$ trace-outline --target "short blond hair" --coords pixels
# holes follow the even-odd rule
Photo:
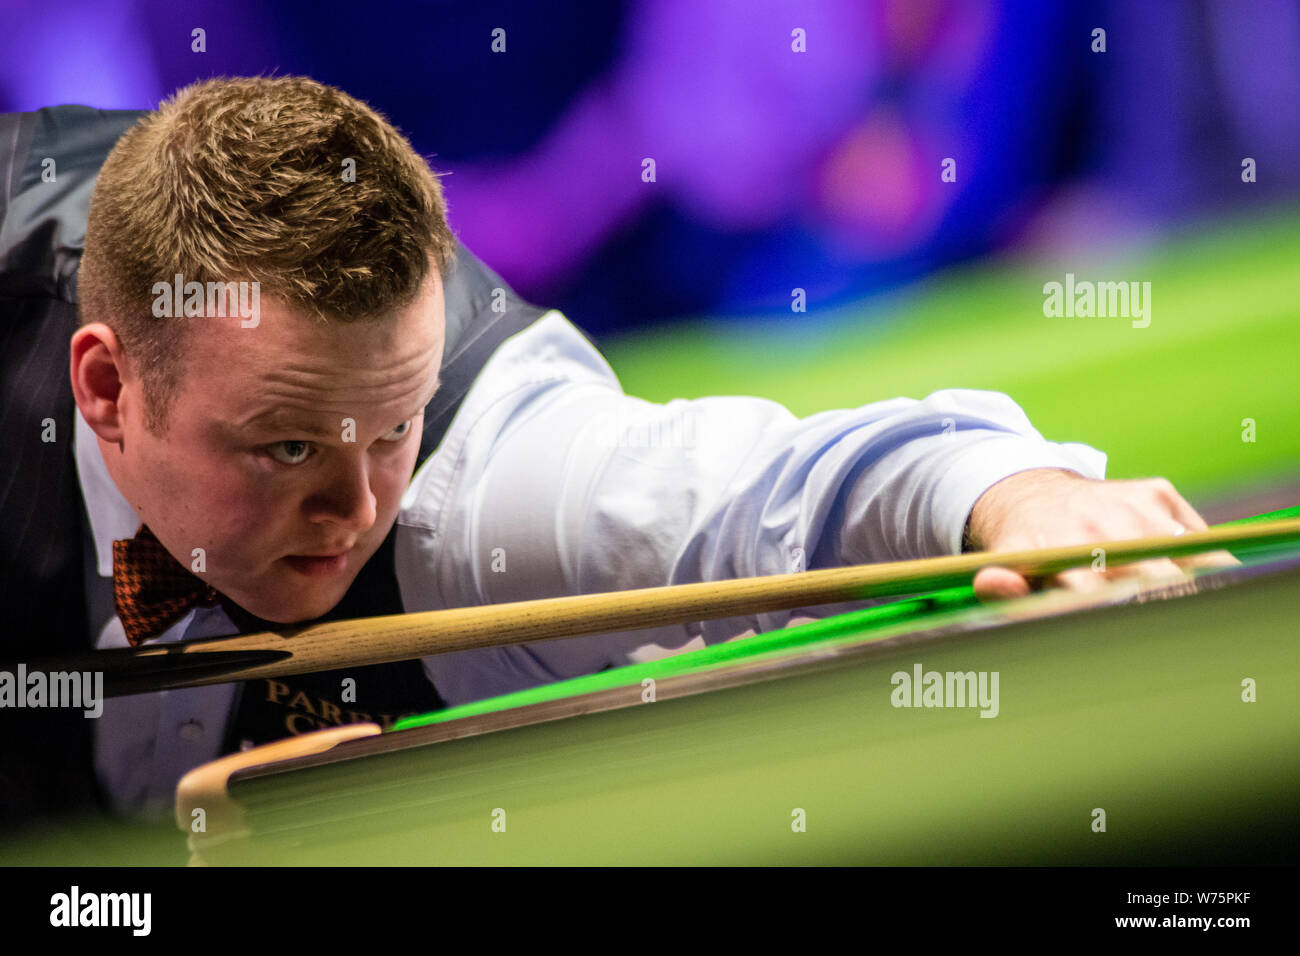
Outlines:
[[[217,78],[185,87],[135,124],[120,139],[104,163],[93,193],[78,283],[81,322],[102,321],[111,326],[144,383],[148,426],[158,432],[165,427],[166,409],[183,372],[183,322],[157,318],[151,308],[154,284],[182,274],[186,282],[259,282],[261,292],[324,320],[348,321],[381,318],[413,302],[433,265],[445,277],[456,248],[438,178],[397,129],[375,110],[338,89],[301,77]],[[347,160],[354,164],[354,181],[346,181]]]

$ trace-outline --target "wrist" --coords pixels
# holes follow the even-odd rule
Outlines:
[[[1027,494],[1063,481],[1088,480],[1076,472],[1060,468],[1034,468],[1012,474],[993,484],[979,497],[969,513],[963,533],[962,552],[986,550],[996,541],[1009,514],[1014,511],[1017,502]]]

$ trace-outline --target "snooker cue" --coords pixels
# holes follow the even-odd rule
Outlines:
[[[1155,557],[1181,557],[1212,550],[1300,541],[1300,517],[1241,525],[1227,525],[1185,534],[1013,552],[984,552],[771,575],[338,621],[235,636],[101,651],[29,665],[28,669],[99,671],[105,674],[104,696],[109,696],[366,666],[470,649],[681,624],[703,620],[899,595],[969,584],[976,571],[989,566],[1008,567],[1031,578],[1092,564],[1095,549],[1103,549],[1107,567]]]

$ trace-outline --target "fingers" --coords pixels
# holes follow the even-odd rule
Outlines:
[[[987,567],[980,570],[974,578],[973,586],[977,599],[986,602],[1021,597],[1030,593],[1031,587],[1028,581],[1021,575],[1007,568],[997,567]]]
[[[1092,593],[1102,589],[1107,581],[1131,578],[1136,578],[1145,583],[1162,584],[1185,580],[1190,576],[1170,559],[1160,558],[1118,565],[1102,571],[1089,568],[1073,569],[1054,576],[1056,583],[1071,590],[1083,593]]]
[[[1171,517],[1189,531],[1200,531],[1207,530],[1208,526],[1204,520],[1178,492],[1168,480],[1163,478],[1148,479],[1146,483],[1152,487],[1161,503],[1168,509]]]
[[[1158,581],[1169,580],[1180,580],[1187,577],[1186,573],[1172,560],[1167,558],[1158,558],[1121,565],[1107,569],[1104,576],[1113,578],[1126,577],[1137,577],[1146,578]]]
[[[1207,530],[1208,525],[1166,478],[1153,478],[1105,482],[1054,482],[1020,486],[1018,498],[984,496],[997,519],[990,518],[984,523],[997,532],[980,540],[987,550],[1008,552],[1046,547],[1177,535]],[[1240,563],[1224,550],[1175,558],[1158,558],[1107,567],[1100,561],[1091,567],[1085,563],[1047,579],[1051,582],[1079,592],[1092,593],[1104,587],[1107,581],[1123,578],[1163,583],[1183,581],[1196,569],[1226,568]],[[1024,576],[1004,566],[981,569],[974,581],[975,596],[984,601],[1021,597],[1042,586],[1044,581]]]
[[[1092,593],[1104,587],[1106,574],[1089,568],[1082,568],[1062,572],[1054,577],[1054,582],[1067,589],[1081,593]]]
[[[1065,571],[1053,576],[1051,581],[1056,585],[1078,593],[1091,594],[1103,589],[1108,580],[1135,577],[1154,583],[1168,583],[1187,579],[1188,575],[1177,563],[1168,559],[1155,559],[1120,565],[1102,571],[1089,568],[1078,568]],[[1020,574],[1008,568],[992,566],[981,569],[976,575],[973,584],[976,597],[983,602],[1003,600],[1025,596],[1035,589],[1034,583]]]
[[[1208,525],[1195,509],[1179,494],[1168,480],[1161,478],[1149,480],[1161,502],[1169,509],[1171,517],[1188,531],[1202,531],[1208,529]],[[1227,551],[1215,551],[1174,559],[1175,563],[1187,572],[1199,568],[1219,568],[1237,566],[1242,563]]]
[[[1221,551],[1193,556],[1184,560],[1156,559],[1119,565],[1100,571],[1089,568],[1079,568],[1061,572],[1051,578],[1053,584],[1080,593],[1095,593],[1104,587],[1108,580],[1137,577],[1153,584],[1168,583],[1186,580],[1196,568],[1220,568],[1238,566],[1241,562],[1227,552]],[[978,572],[973,583],[977,599],[986,602],[1022,597],[1036,589],[1038,582],[1029,579],[1010,569],[1001,567],[987,567]]]
[[[1199,568],[1221,568],[1239,566],[1243,563],[1227,551],[1213,551],[1174,560],[1179,566],[1189,571]]]

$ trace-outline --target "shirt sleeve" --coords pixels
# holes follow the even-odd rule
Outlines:
[[[625,395],[604,359],[560,313],[553,311],[502,345],[477,378],[440,448],[416,474],[399,519],[397,567],[405,608],[415,611],[721,579],[956,553],[970,508],[988,487],[1011,474],[1031,468],[1064,468],[1092,478],[1104,477],[1105,455],[1086,445],[1047,442],[1008,396],[988,391],[944,390],[918,400],[901,398],[798,418],[780,404],[756,397],[713,397],[656,404]],[[644,644],[674,649],[692,640],[715,644],[748,630],[762,632],[785,626],[792,614],[820,616],[831,611],[819,608],[430,656],[424,666],[445,700],[455,704],[624,664]]]

